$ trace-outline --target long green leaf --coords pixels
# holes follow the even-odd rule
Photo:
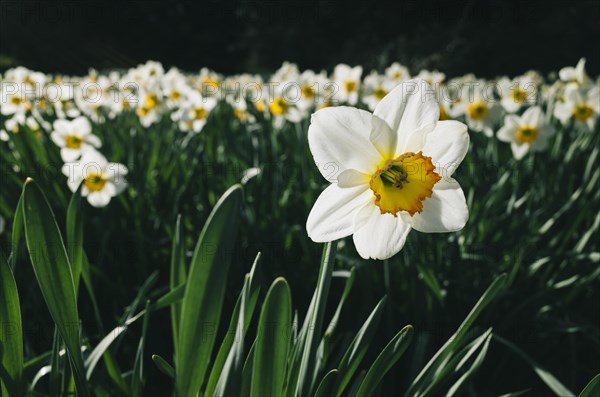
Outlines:
[[[63,240],[51,209],[43,193],[34,181],[29,178],[24,185],[23,194],[23,214],[26,242],[36,278],[49,311],[65,344],[71,364],[78,395],[83,396],[89,395],[86,382],[79,337],[79,321],[75,289],[70,265]]]
[[[327,373],[323,378],[319,384],[315,393],[314,397],[330,397],[333,393],[336,382],[339,375],[339,371],[337,369],[333,369]]]
[[[186,277],[185,258],[185,247],[183,235],[183,228],[181,222],[181,214],[177,218],[172,246],[170,274],[170,291],[174,291],[178,287],[182,286],[185,282]],[[174,352],[176,357],[178,351],[178,341],[181,306],[181,302],[176,302],[171,305],[171,321],[172,327]]]
[[[0,325],[2,328],[0,331],[0,350],[1,356],[0,381],[2,396],[20,396],[24,390],[22,382],[23,364],[23,337],[20,305],[18,292],[15,280],[10,267],[3,254],[0,251]]]
[[[591,380],[581,392],[578,397],[594,397],[600,395],[600,374],[598,374]]]
[[[139,341],[133,369],[131,385],[132,395],[135,397],[141,397],[144,383],[144,368],[143,363],[145,342],[147,338],[148,325],[149,321],[150,312],[149,307],[150,302],[147,300],[145,311],[143,324],[142,329],[142,334]]]
[[[462,343],[468,331],[483,310],[504,288],[507,276],[505,273],[496,278],[483,294],[456,331],[438,351],[419,373],[404,396],[409,396],[418,395],[417,390],[420,390],[423,386],[427,387],[427,384],[437,369]]]
[[[203,381],[210,359],[220,319],[230,261],[238,226],[242,196],[241,185],[235,185],[224,193],[210,215],[201,233],[192,259],[181,310],[181,320],[179,330],[179,353],[176,358],[176,394],[180,397],[196,396]]]
[[[81,203],[81,195],[82,183],[72,196],[67,209],[66,222],[66,233],[67,251],[69,258],[76,295],[78,290],[83,258],[83,221]]]
[[[175,371],[173,367],[164,359],[161,356],[157,355],[152,355],[152,359],[153,361],[159,369],[162,372],[168,376],[173,380],[175,380]]]
[[[21,195],[18,202],[17,207],[15,211],[13,222],[11,248],[11,254],[9,260],[12,269],[14,269],[19,255],[19,247],[21,243],[22,236],[24,228],[23,221],[23,213],[22,208],[23,204],[23,196]]]
[[[373,391],[379,384],[388,371],[393,367],[403,354],[411,342],[413,331],[412,326],[408,325],[401,330],[388,344],[383,350],[369,369],[358,390],[355,396],[367,396],[372,395]]]
[[[211,370],[206,389],[205,394],[209,396],[213,395],[218,381],[226,361],[233,350],[237,352],[240,347],[238,345],[239,339],[243,339],[247,331],[255,309],[260,289],[260,284],[256,276],[256,271],[260,258],[260,252],[256,257],[252,267],[250,273],[246,275],[247,279],[244,284],[243,288],[237,301],[231,318],[228,330],[222,342]],[[241,315],[244,319],[244,325],[243,329],[239,330],[239,319]],[[245,294],[247,296],[244,300]]]
[[[346,387],[362,361],[369,347],[378,325],[388,296],[384,296],[378,303],[361,328],[358,332],[342,358],[338,367],[340,374],[338,378],[337,396],[341,396]]]
[[[288,390],[292,391],[295,396],[304,396],[309,394],[313,386],[311,382],[316,361],[316,354],[322,333],[323,322],[334,263],[337,245],[334,243],[328,243],[324,246],[319,275],[316,288],[300,333],[297,348],[292,359],[289,373],[291,377],[288,380]]]
[[[289,287],[284,278],[278,278],[273,283],[268,292],[262,307],[259,321],[254,358],[251,392],[251,396],[279,396],[283,394],[284,379],[290,335],[292,311],[291,306],[291,295]]]

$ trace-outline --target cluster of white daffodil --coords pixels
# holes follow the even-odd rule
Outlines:
[[[374,111],[384,98],[398,85],[416,78],[428,82],[428,95],[434,96],[439,106],[439,120],[454,119],[465,122],[471,130],[510,143],[515,158],[521,159],[528,151],[544,150],[549,136],[553,133],[552,116],[563,124],[586,130],[593,129],[600,110],[600,88],[585,74],[585,60],[581,59],[576,67],[564,67],[558,75],[546,80],[536,72],[529,72],[515,78],[504,77],[493,80],[480,79],[471,74],[447,80],[442,72],[422,70],[413,77],[407,68],[398,63],[393,64],[380,73],[374,71],[364,76],[361,66],[337,65],[330,75],[325,72],[301,71],[295,64],[285,63],[270,77],[246,74],[227,77],[205,68],[196,74],[186,74],[173,67],[166,71],[160,63],[151,61],[122,73],[114,71],[104,74],[92,70],[85,77],[52,76],[19,67],[7,71],[0,79],[0,112],[4,117],[0,138],[6,141],[24,125],[33,131],[52,131],[51,138],[60,148],[68,172],[75,170],[71,163],[85,164],[95,160],[99,165],[92,177],[68,175],[71,189],[84,180],[83,193],[93,205],[103,206],[125,186],[126,168],[120,164],[114,172],[105,171],[106,167],[117,167],[97,153],[102,143],[92,132],[90,122],[101,123],[125,113],[135,114],[144,128],[169,117],[181,131],[198,133],[203,129],[211,112],[221,101],[232,107],[234,117],[241,123],[251,124],[270,119],[276,127],[305,120],[316,110],[337,105],[349,105]]]

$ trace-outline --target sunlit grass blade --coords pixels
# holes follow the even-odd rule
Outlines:
[[[479,315],[489,304],[504,288],[507,276],[503,274],[496,278],[483,294],[454,334],[448,340],[429,361],[417,376],[404,396],[411,396],[418,395],[417,391],[426,386],[440,365],[461,345],[469,330]]]
[[[2,328],[0,331],[0,348],[1,354],[0,381],[2,396],[20,396],[24,390],[24,386],[22,382],[23,366],[23,338],[20,303],[16,283],[10,267],[3,254],[0,251],[0,325]]]
[[[195,396],[198,392],[206,374],[220,319],[230,261],[238,228],[242,195],[241,186],[235,185],[224,193],[209,217],[200,235],[191,263],[182,305],[179,333],[179,353],[176,357],[176,394],[180,397]]]
[[[578,397],[592,397],[600,395],[600,374],[598,374],[591,380],[581,392]]]
[[[242,381],[241,385],[240,396],[245,397],[251,397],[251,390],[253,371],[254,357],[255,353],[256,341],[254,341],[249,351],[243,366],[242,375]]]
[[[378,303],[355,336],[352,342],[347,349],[338,366],[339,373],[336,396],[341,396],[347,386],[358,368],[367,351],[376,332],[387,298],[385,295]]]
[[[337,369],[333,369],[327,373],[320,382],[314,395],[316,397],[330,397],[333,393],[336,382],[339,375],[339,371]]]
[[[11,252],[9,260],[11,268],[14,269],[18,258],[19,252],[19,248],[23,234],[24,227],[23,222],[23,213],[22,208],[23,204],[23,195],[20,195],[16,210],[14,215],[12,231]]]
[[[274,281],[269,290],[263,304],[258,325],[258,329],[255,348],[251,390],[251,396],[280,396],[283,392],[284,380],[289,342],[292,314],[290,289],[285,279],[279,278]]]
[[[156,355],[152,355],[152,359],[153,361],[161,372],[168,376],[174,381],[175,379],[175,370],[165,359],[160,356],[155,354]]]
[[[386,346],[369,369],[356,394],[356,397],[363,396],[370,396],[386,374],[397,362],[409,346],[412,338],[413,332],[412,326],[408,325],[401,330]]]
[[[260,284],[256,275],[257,267],[260,260],[260,252],[256,257],[251,270],[246,276],[245,282],[233,312],[230,322],[228,330],[222,342],[211,370],[206,389],[205,394],[211,396],[214,392],[218,381],[226,361],[233,350],[237,351],[241,349],[243,354],[242,342],[250,324],[257,302],[260,289]],[[243,318],[243,327],[240,328],[240,318]]]
[[[89,395],[86,383],[79,336],[79,322],[76,295],[71,268],[61,234],[57,225],[52,211],[44,195],[36,183],[29,179],[25,184],[23,190],[23,216],[27,246],[36,277],[49,311],[65,344],[70,359],[79,397]]]

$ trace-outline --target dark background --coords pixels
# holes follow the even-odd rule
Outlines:
[[[505,1],[381,0],[372,1],[306,0],[259,1],[255,0],[161,1],[126,0],[117,2],[83,1],[30,1],[0,0],[0,70],[19,65],[46,72],[85,74],[90,66],[98,69],[131,67],[151,59],[192,72],[206,66],[227,74],[243,72],[271,72],[285,60],[298,63],[301,68],[330,69],[337,63],[361,64],[367,69],[384,67],[395,60],[407,64],[413,73],[422,68],[437,68],[452,76],[473,72],[483,77],[493,77],[501,74],[516,75],[530,69],[546,72],[555,71],[566,65],[574,65],[581,56],[587,57],[589,74],[597,75],[600,69],[600,53],[596,42],[600,32],[600,1],[512,0]]]

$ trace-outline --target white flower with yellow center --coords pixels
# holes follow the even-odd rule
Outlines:
[[[335,67],[332,79],[337,86],[337,90],[335,93],[335,100],[349,104],[354,105],[358,102],[360,85],[362,72],[362,66],[351,67],[345,64],[339,64]]]
[[[92,128],[90,123],[86,117],[79,117],[71,121],[60,119],[54,121],[51,136],[52,141],[60,148],[61,156],[63,161],[68,162],[76,160],[85,152],[90,150],[94,150],[101,147],[101,141],[96,135],[92,134]]]
[[[380,75],[374,71],[365,77],[363,85],[363,93],[362,100],[368,107],[372,111],[376,108],[377,104],[400,82],[395,80],[391,79],[384,75]]]
[[[469,128],[477,132],[483,132],[487,137],[492,137],[494,133],[493,126],[499,120],[501,113],[501,109],[493,95],[492,85],[487,84],[482,80],[478,80],[463,87],[462,98],[465,99],[454,105],[452,111],[452,115],[460,115],[464,114]]]
[[[425,70],[421,70],[418,75],[417,78],[423,79],[424,81],[433,86],[436,88],[445,81],[446,75],[443,73],[436,70],[432,71]]]
[[[547,145],[548,139],[555,131],[550,124],[546,123],[544,114],[542,110],[538,105],[527,109],[522,116],[512,114],[505,116],[504,125],[497,133],[498,140],[510,143],[513,155],[517,160],[523,158],[528,151],[541,151],[545,149]]]
[[[566,125],[570,120],[574,120],[576,126],[585,131],[590,131],[594,129],[595,123],[600,111],[600,86],[595,86],[589,90],[581,89],[575,85],[568,85],[565,91],[564,97],[564,101],[556,103],[554,110],[554,116]]]
[[[388,67],[385,71],[385,75],[390,79],[398,83],[409,80],[411,76],[410,77],[409,69],[399,63],[395,62]]]
[[[110,202],[111,198],[119,194],[128,186],[125,177],[129,171],[125,165],[117,163],[110,163],[98,151],[88,151],[77,161],[65,163],[62,168],[62,172],[68,178],[67,183],[71,191],[74,192],[83,184],[81,192],[82,196],[87,198],[88,202],[95,207],[104,207]]]
[[[204,97],[197,91],[189,91],[187,94],[186,99],[179,111],[172,114],[172,120],[177,121],[181,131],[199,133],[205,126],[209,115],[212,110],[217,104],[217,99],[214,97]]]
[[[499,80],[497,84],[498,93],[501,97],[501,103],[504,109],[509,113],[514,113],[526,105],[532,105],[536,103],[537,97],[538,85],[534,80],[527,76],[521,76],[511,80],[505,77]]]
[[[429,233],[457,231],[464,226],[469,215],[464,194],[458,182],[451,175],[463,159],[470,145],[466,125],[457,121],[439,121],[439,107],[431,90],[424,81],[418,79],[402,83],[380,102],[373,113],[350,107],[333,107],[320,110],[313,114],[308,133],[309,146],[321,174],[332,183],[318,198],[309,214],[306,227],[309,237],[316,242],[332,241],[352,235],[359,254],[364,258],[386,259],[400,251],[411,229]]]

